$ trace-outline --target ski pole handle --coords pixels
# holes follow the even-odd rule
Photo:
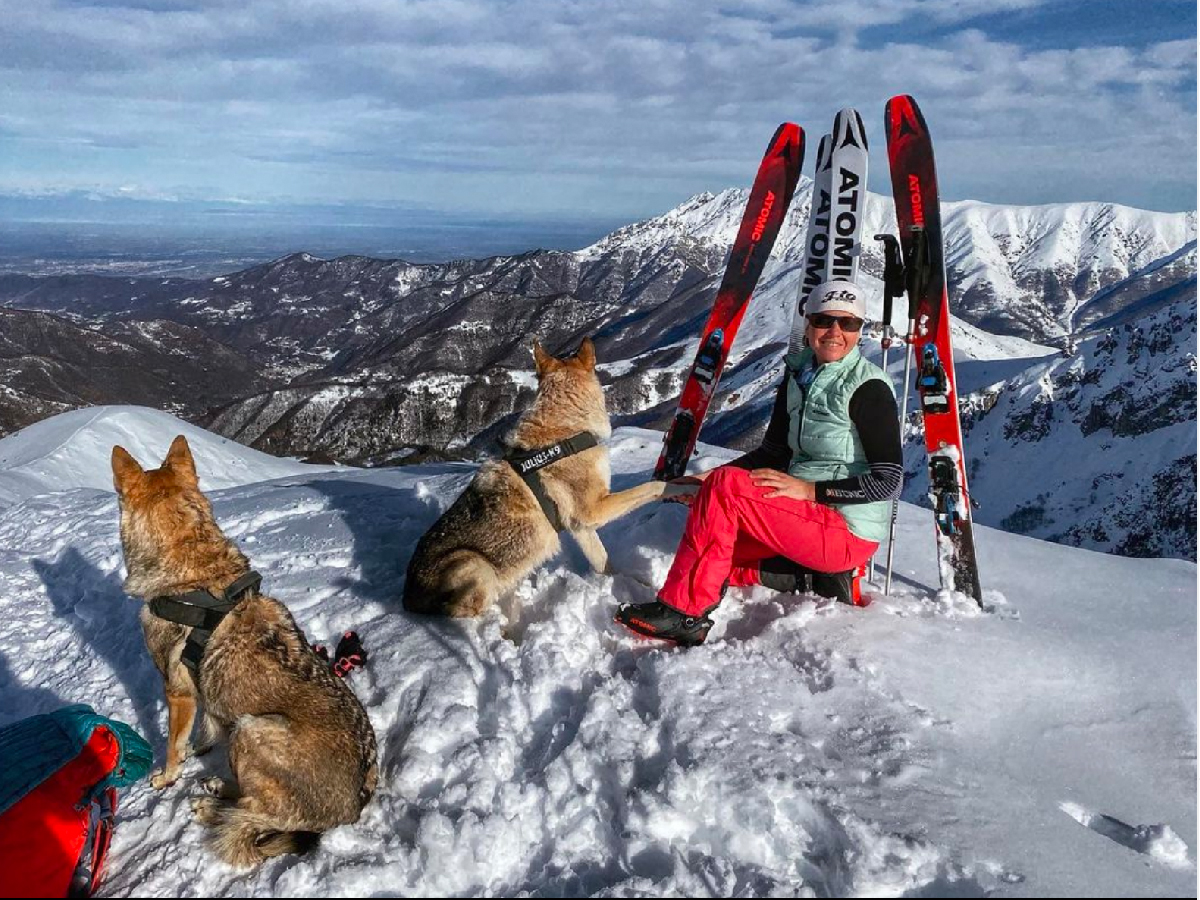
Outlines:
[[[901,296],[905,290],[905,269],[900,245],[896,236],[888,234],[875,234],[874,239],[883,243],[884,265],[883,281],[884,285],[883,326],[882,346],[886,349],[892,344],[892,333],[891,324],[894,298]]]

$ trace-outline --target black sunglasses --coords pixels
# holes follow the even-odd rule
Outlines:
[[[864,324],[864,320],[853,316],[834,316],[822,313],[810,315],[809,320],[814,327],[824,329],[832,328],[836,322],[843,332],[855,333],[860,331]]]

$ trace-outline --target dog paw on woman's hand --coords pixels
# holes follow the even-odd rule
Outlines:
[[[700,480],[687,476],[666,483],[661,499],[665,502],[679,503],[690,506],[700,487]]]

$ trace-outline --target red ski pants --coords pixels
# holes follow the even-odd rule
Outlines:
[[[764,559],[782,555],[812,570],[831,573],[845,571],[862,565],[876,551],[878,544],[853,535],[840,514],[830,507],[811,501],[799,501],[784,497],[765,498],[773,489],[754,486],[748,471],[729,466],[718,468],[704,481],[693,503],[674,561],[658,597],[665,604],[688,615],[704,615],[719,604],[724,583],[739,587],[759,583],[759,563]]]

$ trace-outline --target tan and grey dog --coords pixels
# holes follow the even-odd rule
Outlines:
[[[469,486],[418,542],[408,567],[403,602],[408,611],[459,617],[476,616],[515,588],[533,569],[560,550],[558,534],[527,483],[506,460],[485,461]],[[596,357],[592,341],[586,338],[575,356],[562,361],[548,354],[535,341],[534,358],[539,385],[535,401],[508,437],[507,444],[518,451],[546,447],[585,431],[604,441],[612,434],[603,394],[595,372]],[[553,462],[537,472],[565,530],[572,532],[595,571],[608,572],[607,553],[595,529],[665,494],[666,484],[655,481],[616,493],[609,492],[610,472],[607,446],[599,445]]]
[[[215,851],[230,864],[248,866],[268,857],[306,849],[321,831],[357,820],[377,785],[376,739],[365,711],[349,687],[316,655],[285,605],[251,589],[212,631],[195,677],[180,658],[191,629],[154,616],[147,602],[140,613],[148,649],[164,679],[169,715],[166,768],[151,777],[156,790],[175,782],[190,750],[189,740],[199,701],[204,711],[204,739],[209,745],[227,731],[230,763],[237,784],[211,779],[204,785],[210,795],[193,799],[195,818],[213,829]],[[219,596],[250,569],[247,559],[216,525],[210,504],[199,489],[195,463],[184,436],[176,437],[161,468],[146,472],[123,447],[113,447],[112,464],[121,513],[120,532],[128,574],[124,590],[143,601],[201,590]]]

